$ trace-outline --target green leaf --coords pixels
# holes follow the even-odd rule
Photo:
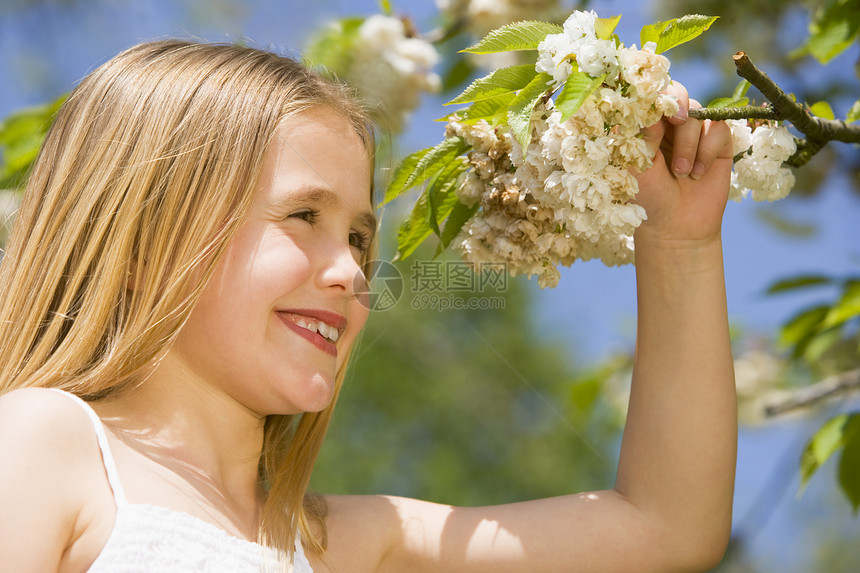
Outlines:
[[[851,123],[857,121],[860,117],[860,99],[858,99],[852,106],[848,112],[846,118],[846,123]]]
[[[511,103],[508,110],[508,124],[512,133],[523,149],[526,150],[531,139],[531,116],[533,108],[548,89],[547,83],[551,80],[551,75],[542,72],[534,78],[531,83],[520,91]]]
[[[611,39],[611,38],[621,18],[621,14],[612,18],[596,18],[595,23],[595,32],[598,39],[605,40]]]
[[[827,276],[821,275],[800,275],[778,280],[770,285],[766,290],[766,294],[770,295],[785,292],[799,290],[822,285],[833,284],[833,279]]]
[[[420,160],[432,150],[432,147],[417,151],[404,158],[395,169],[390,182],[386,190],[382,205],[397,197],[409,188],[405,186],[406,181],[412,176]]]
[[[440,248],[447,248],[459,233],[467,221],[473,217],[480,207],[480,202],[476,202],[473,206],[469,206],[458,201],[453,207],[443,229],[440,239]]]
[[[854,414],[844,427],[844,444],[839,465],[839,484],[852,505],[855,516],[860,508],[860,416]]]
[[[506,122],[508,108],[517,94],[511,92],[476,102],[467,108],[461,109],[454,113],[460,117],[460,123],[469,124],[473,124],[482,119],[493,125],[497,125]],[[450,114],[441,120],[449,121],[453,114]]]
[[[426,154],[421,157],[403,184],[403,189],[408,189],[421,183],[438,173],[452,161],[457,156],[464,152],[468,146],[462,138],[458,137],[452,137],[446,139],[429,150]]]
[[[442,82],[442,91],[446,92],[459,86],[471,76],[475,69],[474,65],[468,58],[461,56],[457,56],[452,64],[443,75]]]
[[[750,82],[746,79],[742,79],[738,84],[735,89],[733,93],[732,98],[739,99],[745,96],[751,86]]]
[[[860,0],[830,0],[823,8],[817,11],[809,27],[810,35],[806,42],[798,52],[801,54],[810,53],[824,65],[851,45],[860,31]]]
[[[457,157],[436,176],[428,191],[430,204],[430,216],[429,221],[431,228],[437,236],[441,236],[439,222],[444,220],[450,213],[455,204],[459,201],[455,191],[458,183],[458,176],[468,168],[469,164],[463,157]]]
[[[811,338],[820,330],[821,324],[828,312],[830,307],[827,305],[819,305],[802,310],[790,319],[781,329],[778,338],[779,344],[784,347],[795,347],[794,356],[797,357],[801,356],[806,345]]]
[[[803,345],[803,359],[809,364],[814,364],[822,360],[825,355],[839,343],[843,340],[841,326],[832,328],[823,329],[809,338]]]
[[[790,219],[779,212],[771,209],[763,208],[759,208],[755,210],[755,216],[764,224],[773,230],[790,237],[798,238],[811,237],[817,233],[817,229],[816,224],[800,220]]]
[[[358,34],[358,30],[365,19],[360,17],[352,17],[335,21],[321,30],[313,36],[303,53],[303,59],[308,66],[325,68],[329,71],[339,75],[345,74],[351,65],[354,42]]]
[[[671,21],[660,33],[657,43],[656,53],[660,54],[670,49],[687,42],[699,36],[711,26],[718,18],[717,16],[712,17],[700,15],[688,15],[681,18]]]
[[[490,98],[520,90],[527,86],[537,74],[534,65],[516,65],[499,69],[487,76],[477,79],[456,98],[446,103],[445,105],[458,104],[472,102]]]
[[[603,82],[607,76],[606,74],[595,78],[583,72],[575,71],[570,74],[561,91],[556,97],[555,103],[556,107],[562,114],[561,121],[565,121],[578,111],[582,104]]]
[[[427,190],[422,192],[415,204],[410,215],[398,230],[398,259],[406,259],[432,232],[441,235],[438,224],[448,216],[459,202],[456,193],[457,179],[460,173],[468,168],[468,163],[455,157],[440,170]]]
[[[560,25],[537,21],[522,21],[506,25],[492,31],[484,38],[476,44],[461,51],[476,54],[485,54],[509,51],[536,50],[540,42],[548,35],[562,33],[564,28]]]
[[[380,10],[384,15],[391,16],[393,13],[393,8],[390,0],[379,0],[379,4]]]
[[[429,194],[423,191],[417,200],[409,217],[403,222],[398,231],[398,259],[405,259],[429,236],[433,233],[432,229],[429,222],[430,218],[430,209]]]
[[[741,97],[737,98],[733,97],[723,97],[710,101],[706,107],[711,108],[718,108],[741,107],[748,105],[749,101],[748,97]]]
[[[590,376],[570,387],[570,397],[573,404],[579,412],[586,412],[594,405],[600,393],[601,388],[603,384],[603,379],[594,376]]]
[[[812,475],[844,444],[844,431],[850,415],[846,413],[830,419],[816,431],[807,444],[801,457],[800,469],[802,482],[800,487],[804,487]]]
[[[853,280],[846,282],[841,298],[837,304],[830,308],[823,322],[823,327],[827,328],[842,324],[860,314],[860,280]]]
[[[822,118],[830,120],[834,120],[835,116],[831,106],[828,102],[824,101],[819,101],[814,104],[809,108],[813,115]]]
[[[57,111],[68,95],[63,95],[53,102],[19,110],[9,115],[0,122],[0,149],[2,149],[2,162],[0,162],[0,189],[8,189],[23,186],[28,171],[38,155],[42,143]]]
[[[644,47],[646,43],[651,42],[657,43],[659,41],[661,33],[672,23],[676,20],[674,19],[665,21],[657,22],[653,24],[643,26],[640,32],[640,42],[642,47]]]

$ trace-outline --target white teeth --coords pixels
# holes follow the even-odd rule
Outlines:
[[[295,324],[310,331],[318,333],[333,342],[336,342],[339,336],[339,332],[338,329],[325,323],[317,321],[306,321],[302,319],[296,319]]]
[[[297,325],[313,332],[318,332],[318,325],[316,322],[312,322],[308,323],[300,319],[296,321]]]
[[[319,323],[318,326],[318,332],[323,336],[327,338],[330,338],[329,333],[329,326],[323,323]]]

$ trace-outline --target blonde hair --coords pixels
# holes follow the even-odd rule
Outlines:
[[[373,154],[373,134],[366,116],[343,86],[320,78],[291,59],[247,47],[174,41],[141,44],[120,54],[83,79],[57,114],[30,178],[0,270],[0,393],[26,386],[61,388],[91,400],[129,389],[140,382],[170,347],[194,306],[225,247],[244,216],[268,146],[277,127],[292,116],[313,107],[326,106],[340,112]],[[324,505],[306,495],[311,471],[326,431],[348,359],[338,373],[334,400],[324,411],[296,416],[268,416],[259,475],[269,489],[260,530],[260,541],[292,554],[297,529],[310,552],[325,550]],[[142,277],[134,289],[127,288],[131,274]],[[145,273],[134,273],[138,264],[145,264]]]

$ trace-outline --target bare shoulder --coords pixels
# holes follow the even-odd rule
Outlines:
[[[327,509],[325,521],[326,527],[327,548],[323,556],[308,555],[314,570],[323,573],[338,573],[344,571],[349,571],[358,573],[379,571],[379,566],[398,533],[394,528],[398,522],[396,506],[390,497],[371,495],[328,495],[324,497]]]
[[[328,548],[324,556],[314,560],[314,570],[329,573],[345,571],[364,572],[394,570],[389,568],[393,555],[414,544],[423,545],[423,550],[428,551],[437,530],[443,526],[447,516],[454,509],[450,506],[401,497],[380,495],[338,495],[325,497],[328,510],[326,520]]]
[[[0,563],[16,571],[60,571],[66,550],[79,534],[78,520],[96,464],[100,457],[97,440],[87,414],[68,397],[46,389],[28,388],[15,390],[0,396],[0,517]]]
[[[40,457],[40,451],[31,451],[23,446],[38,446],[42,453],[47,453],[43,448],[64,457],[72,457],[80,451],[96,444],[94,430],[85,411],[69,397],[54,391],[42,388],[23,388],[12,391],[0,396],[0,443],[6,448],[16,448],[24,456],[36,458]],[[51,463],[50,459],[39,463]]]

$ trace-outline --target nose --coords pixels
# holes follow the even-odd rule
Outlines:
[[[342,244],[333,245],[326,251],[325,260],[318,275],[321,287],[342,290],[347,296],[353,296],[358,292],[363,292],[366,288],[366,281],[361,264],[357,258],[355,249],[348,244]]]

